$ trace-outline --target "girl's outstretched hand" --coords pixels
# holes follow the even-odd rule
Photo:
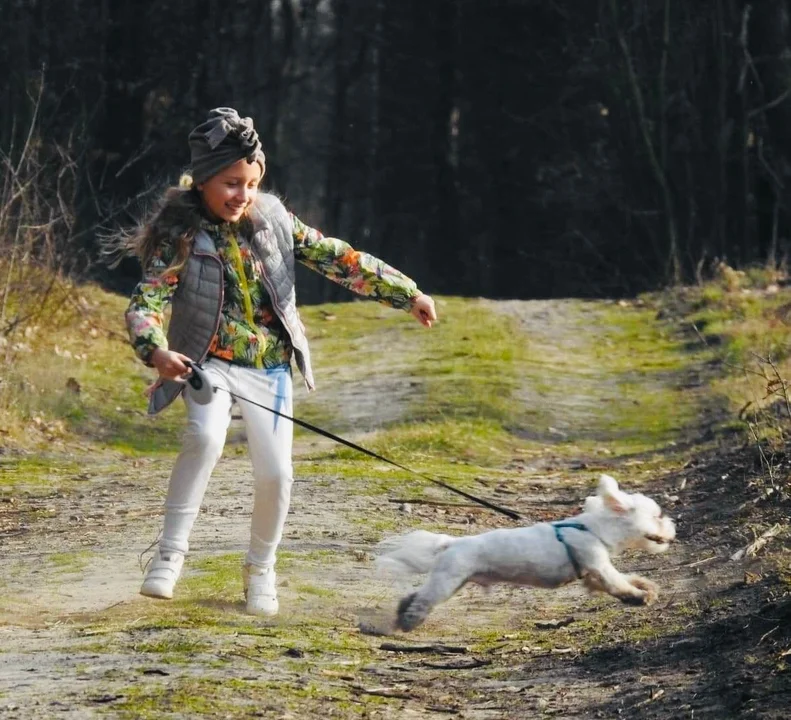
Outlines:
[[[421,324],[428,328],[432,327],[433,322],[437,320],[436,310],[433,299],[429,295],[421,294],[414,299],[410,313],[415,316]]]

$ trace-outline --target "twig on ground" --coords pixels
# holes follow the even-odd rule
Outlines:
[[[665,691],[660,688],[651,690],[649,697],[637,704],[635,707],[640,707],[648,704],[660,698],[664,695]]]
[[[351,688],[356,691],[364,694],[382,697],[404,699],[413,699],[415,696],[410,693],[403,687],[396,686],[394,687],[384,687],[366,688],[360,685],[352,685]]]
[[[719,558],[721,556],[713,555],[706,558],[690,563],[682,565],[682,567],[693,568]]]
[[[423,505],[464,508],[473,508],[480,509],[480,506],[470,503],[456,503],[441,501],[436,501],[424,499],[389,498],[387,502],[399,504]]]
[[[431,705],[424,708],[428,711],[449,714],[460,714],[461,711],[457,708],[439,705]]]
[[[748,422],[748,427],[758,449],[760,454],[762,467],[764,467],[768,473],[771,484],[773,488],[777,487],[775,475],[774,464],[765,454],[761,440],[758,435],[753,423]]]
[[[122,600],[117,602],[110,605],[103,609],[103,612],[107,612],[105,611],[112,609],[121,605],[125,603],[127,601]]]
[[[780,626],[778,625],[762,635],[755,647],[758,647],[766,638],[777,630],[778,630]]]
[[[472,658],[468,660],[463,660],[446,663],[439,663],[426,660],[421,662],[421,666],[441,670],[448,670],[471,669],[486,666],[491,664],[492,660],[487,660]]]
[[[380,645],[380,649],[393,652],[431,652],[441,654],[462,654],[468,652],[468,648],[461,646],[451,646],[442,644],[420,645],[407,645],[385,642]]]
[[[754,541],[732,555],[730,559],[735,562],[742,559],[746,556],[753,556],[773,538],[782,532],[786,527],[778,523],[767,530]]]
[[[268,664],[268,661],[238,652],[232,651],[224,654],[216,653],[216,657],[222,660],[226,660],[230,656],[238,657],[244,659],[265,665]]]

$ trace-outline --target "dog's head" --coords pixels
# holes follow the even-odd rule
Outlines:
[[[656,502],[647,496],[637,493],[631,494],[621,491],[615,479],[608,475],[601,475],[597,495],[589,497],[585,500],[585,512],[595,517],[597,527],[596,531],[604,541],[613,546],[640,549],[653,553],[665,552],[675,537],[675,525],[672,519],[666,516]]]

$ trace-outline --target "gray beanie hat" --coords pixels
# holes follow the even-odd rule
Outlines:
[[[206,120],[193,129],[189,135],[189,144],[191,152],[191,173],[194,185],[202,183],[243,158],[249,163],[258,162],[264,172],[265,164],[265,157],[251,118],[241,118],[235,109],[220,107],[210,111]]]

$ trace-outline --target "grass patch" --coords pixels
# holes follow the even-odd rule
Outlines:
[[[525,444],[492,420],[460,420],[428,421],[393,426],[365,439],[363,446],[376,453],[412,468],[428,472],[441,471],[443,475],[452,475],[453,479],[464,482],[476,466],[491,468],[503,464],[503,460],[524,448]],[[389,482],[401,482],[404,472],[363,455],[358,451],[342,446],[336,446],[330,450],[308,455],[302,462],[317,469],[324,464],[325,470],[346,477],[358,476],[382,481],[385,485]],[[330,467],[325,465],[329,460],[334,464]]]
[[[788,290],[767,294],[736,292],[726,292],[716,287],[697,290],[689,290],[687,300],[690,305],[688,319],[710,344],[720,360],[736,369],[753,361],[755,356],[770,357],[777,361],[785,360],[791,353],[791,325],[789,321],[789,306],[791,294]]]
[[[249,633],[254,634],[262,631],[261,620],[245,613],[242,588],[242,553],[229,553],[198,559],[190,558],[185,567],[184,575],[179,582],[176,598],[168,602],[151,602],[126,604],[86,618],[85,629],[92,635],[111,635],[121,632],[145,633],[174,630],[203,630],[219,636]],[[284,593],[300,592],[300,583],[290,577],[291,573],[296,577],[301,569],[327,565],[345,559],[335,551],[321,549],[303,553],[292,552],[280,549],[278,553],[277,570],[296,584]],[[321,597],[329,597],[335,593],[304,581],[305,593]],[[331,626],[333,621],[329,616],[324,622],[320,617],[311,620],[312,625]],[[267,637],[278,628],[266,628]],[[297,614],[294,621],[298,623],[303,622]]]
[[[135,652],[150,654],[183,655],[187,654],[191,655],[203,652],[210,649],[210,645],[205,641],[192,638],[188,632],[179,632],[177,633],[163,633],[163,636],[152,640],[135,643],[134,648]]]
[[[65,461],[61,458],[39,455],[35,456],[0,456],[0,490],[4,489],[57,487],[80,474],[81,466],[73,461]]]
[[[576,432],[567,432],[573,443],[605,442],[614,457],[668,449],[691,433],[700,434],[701,415],[709,412],[712,417],[719,415],[716,400],[713,406],[704,383],[689,382],[696,379],[711,356],[705,348],[690,349],[683,334],[674,325],[656,322],[656,308],[643,305],[625,306],[610,304],[589,315],[595,333],[574,359],[574,368],[564,368],[565,379],[562,386],[570,388],[566,396],[577,393],[576,408],[571,411],[577,422]],[[555,393],[557,406],[566,409],[567,403]],[[557,425],[566,430],[560,419]]]
[[[394,453],[403,461],[425,463],[437,458],[493,468],[509,453],[548,444],[560,446],[594,436],[598,441],[641,436],[640,450],[665,445],[691,422],[699,409],[687,392],[665,390],[667,373],[679,373],[704,358],[683,353],[683,343],[668,328],[655,323],[652,310],[568,302],[578,327],[556,347],[540,333],[530,333],[486,301],[439,297],[440,322],[428,332],[407,315],[370,302],[331,304],[301,308],[310,333],[318,386],[326,392],[297,398],[297,416],[338,432],[378,426],[381,432],[365,440],[375,452]],[[87,286],[82,289],[85,310],[61,331],[39,331],[34,354],[17,358],[14,378],[0,387],[14,396],[0,405],[17,413],[20,428],[38,427],[36,437],[79,435],[130,456],[166,454],[177,450],[185,412],[180,402],[155,419],[146,418],[142,392],[154,373],[140,365],[129,348],[121,319],[128,300]],[[356,402],[352,388],[363,381],[370,397],[364,420],[343,417],[345,409]],[[377,407],[376,388],[397,377],[404,393]],[[351,460],[351,451],[337,450],[332,459]],[[597,340],[578,342],[586,333]],[[297,428],[297,437],[307,437],[307,431]]]
[[[518,424],[526,409],[516,396],[524,370],[529,361],[537,359],[531,352],[530,339],[510,316],[494,313],[489,303],[450,297],[441,299],[441,320],[434,329],[419,334],[413,373],[419,375],[424,385],[421,396],[410,405],[409,421],[445,424],[467,420],[475,423],[504,426]]]
[[[378,706],[388,702],[385,698],[355,698],[347,688],[312,682],[266,679],[256,680],[231,677],[211,679],[180,677],[166,684],[134,685],[122,689],[123,701],[114,704],[114,714],[121,718],[159,718],[163,716],[245,718],[253,716],[270,717],[282,717],[286,711],[325,715],[331,707],[345,716],[368,715],[367,706]]]
[[[328,588],[322,587],[307,583],[294,583],[293,588],[295,593],[309,595],[326,598],[336,597],[338,593]]]
[[[673,317],[676,324],[687,329],[688,343],[704,349],[717,369],[717,376],[710,379],[708,393],[721,397],[728,414],[720,429],[745,432],[752,443],[757,438],[778,447],[788,441],[785,426],[789,420],[783,387],[784,381],[791,373],[791,288],[776,285],[777,275],[761,267],[739,272],[726,268],[719,279],[702,287],[684,289],[658,298],[666,314]]]
[[[131,454],[170,452],[177,448],[183,413],[180,402],[154,422],[145,416],[146,402],[142,392],[156,375],[136,359],[128,343],[123,321],[123,313],[128,303],[128,298],[108,293],[91,284],[78,288],[74,306],[53,317],[51,326],[38,325],[29,328],[18,349],[4,365],[0,385],[0,427],[7,438],[22,447],[35,447],[55,441],[64,441],[72,436],[82,437]]]
[[[50,554],[47,558],[48,562],[59,571],[65,573],[79,573],[87,566],[91,559],[95,557],[95,553],[87,550],[80,550],[82,551],[64,552]]]

